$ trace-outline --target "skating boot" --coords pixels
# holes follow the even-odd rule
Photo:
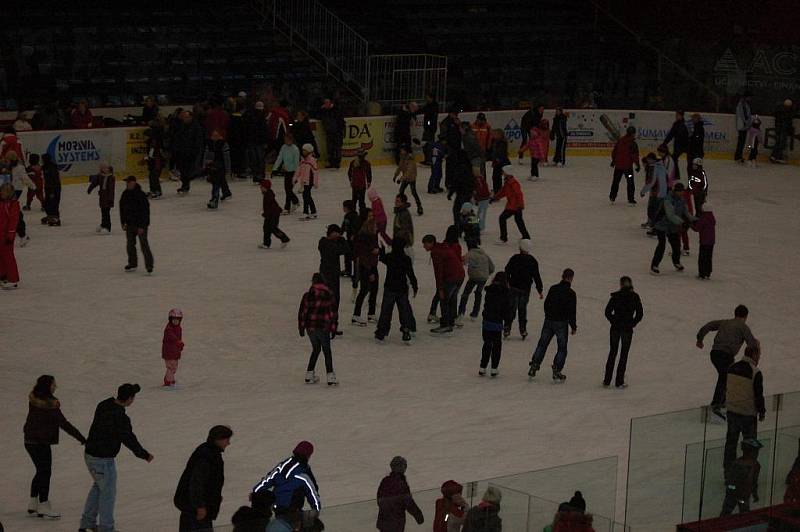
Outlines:
[[[376,324],[377,322],[376,318],[374,314],[369,314],[367,317],[367,322],[371,324]]]
[[[482,377],[486,375],[486,368],[481,367],[479,370],[478,374],[481,378]]]
[[[528,335],[526,328],[520,328],[520,334],[523,341],[525,340]]]
[[[454,322],[454,326],[457,328],[463,328],[464,324],[463,323],[463,315],[459,315]]]
[[[353,315],[351,319],[351,325],[362,327],[366,327],[367,325],[367,320],[365,319],[360,316]]]
[[[124,267],[124,271],[127,273],[135,272],[137,270],[137,266],[131,265],[127,265]]]
[[[30,237],[26,235],[27,236],[19,238],[19,241],[18,246],[21,247],[25,247],[30,241]]]
[[[553,370],[552,378],[554,384],[560,384],[565,382],[566,378],[566,376],[558,370],[554,369]]]
[[[29,500],[29,504],[27,509],[28,517],[37,517],[38,512],[38,508],[39,502],[38,497],[31,497]]]
[[[406,330],[403,330],[402,335],[402,341],[408,345],[411,341],[412,337],[410,331]]]
[[[490,377],[494,378],[498,376],[499,372],[498,369],[494,368],[493,367],[490,371]]]
[[[335,372],[329,372],[331,373],[327,373],[327,385],[330,386],[338,386],[338,381]]]
[[[541,367],[537,364],[533,362],[530,363],[530,368],[528,372],[528,375],[531,379],[535,377],[537,372],[540,368]]]
[[[422,216],[424,212],[422,206],[418,206],[417,211],[418,215],[421,216]]]
[[[438,317],[434,314],[429,314],[428,318],[427,319],[427,323],[431,324],[434,323],[438,323],[439,321]]]
[[[315,384],[319,382],[319,378],[316,376],[314,371],[307,371],[306,374],[305,379],[305,383],[308,384]]]
[[[218,208],[219,200],[217,199],[211,199],[207,204],[207,208],[213,210]]]
[[[287,241],[282,241],[280,244],[280,248],[282,249],[286,248],[286,247],[290,241],[290,239],[285,240]]]
[[[37,513],[38,517],[49,520],[56,520],[61,518],[60,514],[52,510],[51,505],[49,501],[40,502],[38,506]]]
[[[507,339],[510,335],[511,333],[511,329],[509,328],[504,328],[503,333],[503,339]]]

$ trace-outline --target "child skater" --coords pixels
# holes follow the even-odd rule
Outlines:
[[[38,154],[31,154],[29,157],[28,175],[35,185],[35,189],[28,188],[26,204],[22,208],[23,211],[29,211],[34,197],[38,199],[40,204],[41,210],[44,210],[44,185],[42,169],[40,162],[40,158]]]
[[[182,339],[182,329],[181,325],[183,316],[181,309],[174,308],[169,311],[168,318],[168,322],[165,328],[162,344],[162,357],[165,363],[166,369],[163,386],[168,387],[173,387],[176,385],[175,376],[184,346]]]
[[[418,215],[423,215],[423,208],[418,194],[416,189],[417,167],[410,147],[406,146],[400,146],[400,156],[398,166],[394,174],[394,181],[401,184],[398,194],[404,194],[407,187],[410,187],[412,195],[416,201]]]
[[[444,191],[441,187],[442,171],[444,158],[446,153],[446,149],[443,143],[443,138],[440,136],[438,140],[434,142],[431,148],[431,172],[428,184],[428,194],[434,194],[444,192]]]
[[[303,215],[299,219],[303,221],[318,218],[316,206],[311,194],[312,188],[319,188],[319,170],[316,158],[314,156],[314,147],[307,143],[302,146],[301,155],[302,155],[298,169],[294,176],[294,182],[302,184],[303,190],[302,194],[303,202]]]
[[[692,229],[698,232],[700,242],[698,260],[698,278],[702,280],[707,280],[711,277],[712,269],[713,250],[715,243],[715,231],[716,221],[713,212],[713,208],[710,203],[706,202],[702,204],[702,209],[696,222],[692,225]]]
[[[374,187],[370,187],[367,192],[367,196],[371,203],[371,208],[372,214],[375,220],[377,233],[386,244],[390,246],[391,244],[391,239],[386,232],[388,221],[386,210],[378,192]]]
[[[549,145],[549,125],[544,118],[541,122],[530,130],[530,136],[527,143],[520,147],[519,153],[520,159],[525,151],[530,151],[531,159],[531,171],[529,180],[534,181],[539,179],[539,170],[538,166],[540,161],[545,161],[547,154],[545,150],[545,140]]]
[[[482,327],[483,345],[479,372],[479,376],[485,376],[487,366],[491,359],[491,369],[490,376],[495,378],[498,374],[498,368],[502,351],[502,337],[504,329],[509,321],[510,297],[510,290],[507,283],[506,273],[503,271],[496,273],[490,286],[486,288]]]
[[[748,131],[747,141],[746,146],[749,151],[748,161],[748,165],[754,168],[757,164],[758,149],[759,145],[763,145],[764,139],[764,135],[761,129],[761,121],[758,115],[753,115],[752,120],[752,124]]]
[[[267,179],[263,179],[260,183],[260,188],[263,196],[262,201],[263,233],[263,242],[259,244],[259,248],[264,249],[270,249],[271,245],[271,237],[274,236],[281,241],[281,248],[284,248],[291,239],[282,231],[278,227],[282,210],[276,199],[271,180]]]
[[[99,206],[101,211],[101,223],[96,229],[96,233],[100,234],[111,235],[111,221],[110,212],[114,205],[115,199],[115,178],[112,167],[106,163],[102,163],[99,168],[99,173],[90,177],[90,184],[86,194],[91,194],[94,188],[98,189]]]

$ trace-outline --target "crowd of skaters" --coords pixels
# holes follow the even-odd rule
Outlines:
[[[554,335],[558,345],[552,368],[553,383],[563,383],[569,333],[576,334],[578,299],[572,287],[577,273],[568,267],[544,297],[544,287],[524,218],[524,193],[508,156],[504,135],[495,135],[483,115],[473,123],[459,121],[457,109],[450,109],[437,137],[426,136],[431,169],[427,192],[432,195],[446,191],[453,204],[453,224],[447,226],[443,241],[428,233],[420,241],[430,256],[436,282],[429,319],[434,336],[450,336],[463,327],[470,295],[475,298],[469,318],[477,319],[483,306],[479,376],[498,377],[503,341],[510,337],[515,318],[523,341],[527,336],[527,307],[533,287],[544,302],[544,323],[527,374],[535,379]],[[383,343],[389,335],[395,305],[398,309],[402,342],[412,343],[418,328],[409,299],[421,290],[414,271],[414,228],[406,189],[412,192],[419,216],[425,214],[416,187],[417,169],[409,143],[398,148],[398,168],[393,177],[401,185],[394,199],[392,224],[382,198],[372,184],[371,167],[363,151],[351,162],[347,173],[350,184],[342,224],[330,224],[319,242],[320,266],[303,296],[298,313],[298,333],[309,338],[312,348],[304,382],[319,383],[315,370],[319,354],[324,355],[328,386],[337,386],[331,343],[340,334],[341,277],[351,280],[355,306],[351,324],[357,326],[375,325],[375,339]],[[685,187],[677,173],[677,158],[664,146],[640,160],[634,131],[628,130],[612,151],[612,204],[622,175],[627,179],[629,203],[634,204],[633,170],[647,169],[641,196],[649,194],[646,228],[659,239],[650,272],[656,274],[667,240],[672,247],[673,264],[681,272],[679,241],[690,227],[700,232],[699,278],[710,278],[714,228],[713,210],[708,200],[708,180],[702,165],[702,144],[686,149],[693,157]],[[705,329],[719,331],[711,357],[723,383],[735,383],[736,403],[753,403],[740,413],[715,391],[712,413],[729,424],[725,469],[736,461],[736,446],[740,433],[752,449],[756,418],[763,418],[763,381],[757,367],[761,348],[740,329],[711,323]],[[303,186],[304,220],[314,220],[318,215],[311,193],[319,184],[318,151],[313,139],[296,130],[283,129],[271,178],[284,178],[285,202],[282,209],[262,164],[251,176],[263,194],[264,239],[260,247],[270,249],[273,235],[284,245],[291,239],[277,227],[282,215],[292,214],[300,203],[294,194],[295,185]],[[610,348],[602,381],[605,386],[626,387],[625,372],[634,329],[643,317],[643,305],[629,276],[622,277],[604,312],[610,324]],[[206,117],[207,128],[200,172],[190,178],[176,161],[176,172],[181,178],[180,193],[185,194],[193,177],[205,175],[212,184],[211,210],[231,195],[227,183],[232,167],[226,118],[220,106],[213,104]],[[128,242],[127,272],[137,269],[137,238],[149,273],[154,269],[148,243],[149,201],[161,197],[160,184],[147,195],[133,176],[128,176],[119,202],[120,220]],[[19,282],[9,260],[18,233],[22,212],[17,201],[25,185],[37,199],[37,173],[27,175],[0,187],[3,211],[0,228],[6,236],[2,252],[4,287]],[[518,251],[500,272],[483,247],[488,205],[503,199],[507,200],[499,218],[499,245],[508,244],[507,220],[513,217],[519,230]],[[558,165],[565,165],[563,135],[550,132],[541,107],[529,110],[531,126],[519,154],[531,153],[530,179],[538,179],[539,165],[548,155],[543,143],[552,136],[561,145]],[[110,234],[115,180],[112,168],[104,163],[90,180],[89,194],[98,189],[101,220],[97,233]],[[176,308],[170,314],[164,340],[165,386],[175,386],[175,374],[183,345],[179,332],[182,315]],[[94,530],[93,516],[99,515],[104,530],[103,486],[97,484],[98,473],[119,450],[119,444],[110,458],[104,450],[87,456],[103,460],[86,464],[95,481],[84,513],[83,530]],[[28,451],[37,468],[29,513],[45,517],[57,516],[42,497],[42,477],[50,472],[46,457]],[[131,404],[139,386],[127,385],[106,403],[112,417]],[[202,530],[209,512],[182,516],[182,530]],[[61,188],[47,184],[47,160],[42,156],[45,202]],[[119,440],[143,459],[153,458],[125,434]],[[380,263],[385,265],[383,296],[378,307]],[[42,220],[48,225],[60,225],[57,200],[54,215]],[[744,359],[734,362],[743,341],[749,341]],[[567,127],[565,118],[554,121],[562,131]],[[492,169],[492,186],[487,182],[487,162]],[[209,436],[208,445],[227,439]],[[340,123],[333,111],[330,128]],[[297,137],[306,140],[300,149],[295,144]],[[360,313],[367,299],[367,319]],[[197,123],[180,121],[192,129]],[[681,131],[673,135],[677,147]],[[684,254],[688,254],[688,240],[684,240]],[[686,206],[692,203],[697,217]],[[702,348],[702,329],[697,344]],[[65,427],[62,415],[57,424]]]

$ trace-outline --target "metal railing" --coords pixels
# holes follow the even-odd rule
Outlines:
[[[447,56],[420,54],[394,54],[392,55],[376,55],[370,56],[368,69],[369,77],[369,99],[380,102],[389,107],[394,107],[406,102],[413,101],[422,102],[427,94],[431,93],[438,102],[446,102],[447,72]]]

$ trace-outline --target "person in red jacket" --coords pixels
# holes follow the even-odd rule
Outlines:
[[[363,216],[367,209],[365,200],[366,190],[372,185],[372,172],[370,162],[366,160],[367,151],[363,149],[359,149],[357,153],[357,157],[351,161],[348,170],[348,177],[352,191],[352,201],[359,207],[359,213]]]
[[[23,148],[13,128],[7,128],[0,138],[0,160],[6,159],[8,154],[13,152],[17,154],[17,159],[20,161],[24,161]]]
[[[609,195],[609,199],[612,204],[615,202],[618,192],[621,179],[624,174],[627,184],[627,197],[629,205],[635,205],[636,202],[634,198],[635,192],[633,169],[635,165],[636,172],[640,172],[639,155],[639,151],[638,146],[635,140],[636,132],[636,128],[630,125],[626,131],[626,135],[622,136],[617,142],[612,150],[610,166],[614,168],[612,183]]]
[[[210,139],[214,130],[221,134],[222,140],[227,140],[229,132],[231,119],[229,114],[223,107],[223,102],[221,96],[213,96],[210,101],[211,108],[207,112],[203,125],[206,132],[206,136]]]
[[[70,122],[73,129],[88,129],[93,127],[93,116],[89,108],[87,100],[80,100],[76,108],[71,111]]]
[[[405,515],[406,511],[414,518],[418,525],[422,525],[424,521],[423,513],[413,499],[405,474],[407,467],[407,460],[400,456],[395,456],[390,463],[391,473],[382,479],[377,492],[377,504],[379,508],[376,527],[381,532],[404,532],[406,519]]]
[[[454,329],[457,312],[458,294],[465,277],[463,262],[459,252],[452,246],[446,243],[437,243],[435,235],[428,234],[423,239],[423,245],[426,251],[431,253],[437,289],[442,309],[442,317],[437,328],[432,329],[431,333],[438,335],[451,333]]]
[[[490,201],[493,202],[503,198],[507,198],[506,207],[499,217],[500,233],[500,241],[505,244],[508,240],[507,225],[507,219],[513,217],[520,233],[523,239],[530,239],[523,217],[524,203],[524,196],[519,183],[515,176],[510,173],[513,171],[513,166],[509,164],[502,168],[505,183],[502,188],[494,195]]]
[[[276,199],[271,180],[267,179],[263,179],[260,183],[260,187],[263,197],[262,202],[263,232],[263,243],[258,245],[260,249],[269,249],[271,245],[271,238],[273,235],[281,241],[281,248],[284,248],[291,239],[282,231],[278,227],[282,210]]]
[[[6,290],[17,289],[19,281],[19,274],[14,254],[14,247],[17,227],[20,216],[20,203],[15,199],[14,188],[11,183],[5,183],[0,188],[0,288]]]
[[[168,318],[168,322],[165,328],[162,343],[162,357],[165,363],[166,369],[163,386],[176,386],[175,376],[184,346],[182,339],[182,329],[181,325],[183,316],[181,309],[174,308],[169,311]]]
[[[442,497],[436,500],[435,505],[435,514],[433,524],[433,532],[448,532],[453,529],[460,530],[463,523],[468,505],[462,495],[463,486],[452,479],[442,483],[441,489]]]

